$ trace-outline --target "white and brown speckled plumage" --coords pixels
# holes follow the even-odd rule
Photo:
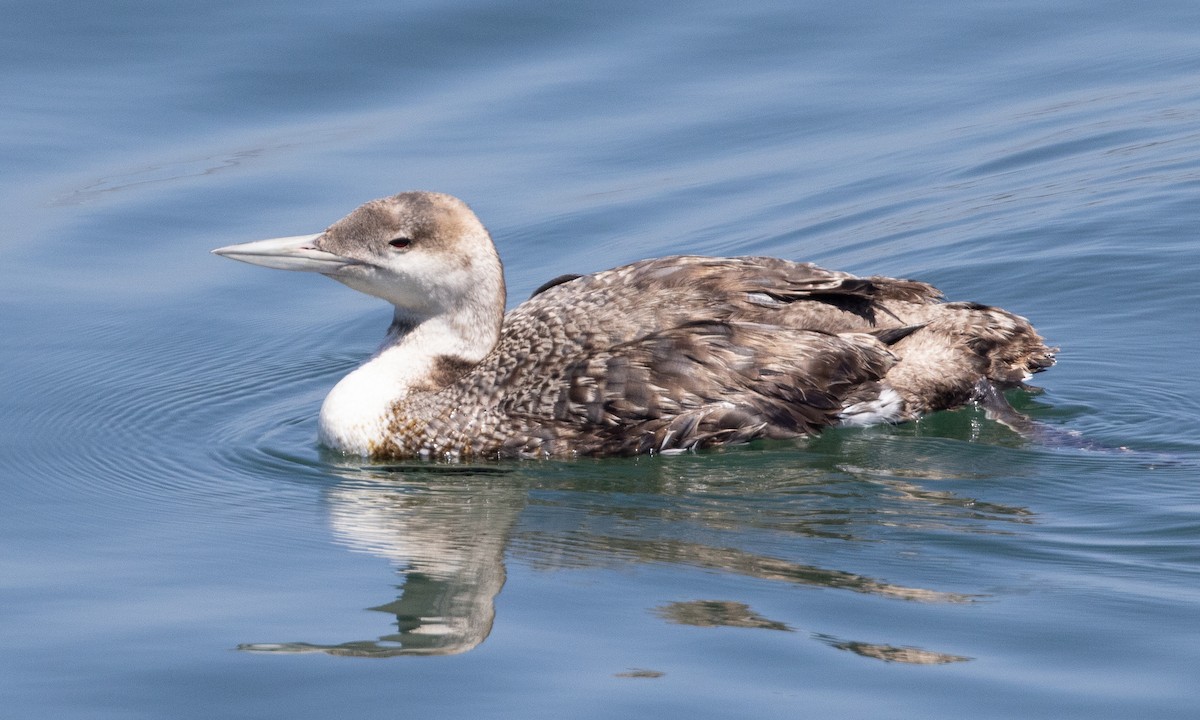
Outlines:
[[[323,442],[344,452],[379,458],[529,457],[650,453],[813,434],[830,425],[906,420],[973,401],[984,387],[1015,385],[1053,363],[1053,353],[1025,319],[1002,310],[971,303],[943,303],[937,290],[923,283],[879,277],[864,278],[773,258],[667,257],[551,283],[506,315],[502,271],[489,235],[464,203],[447,195],[406,193],[366,204],[322,234],[221,248],[217,253],[267,266],[318,271],[394,304],[397,313],[386,342],[368,362],[337,385],[321,410]]]

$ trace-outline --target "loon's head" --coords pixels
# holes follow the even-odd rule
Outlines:
[[[395,306],[398,318],[412,323],[443,314],[466,310],[502,312],[504,305],[503,271],[490,235],[466,203],[450,195],[415,190],[368,202],[320,233],[258,241],[214,249],[213,253],[245,262],[273,268],[321,273],[360,291],[385,300]]]

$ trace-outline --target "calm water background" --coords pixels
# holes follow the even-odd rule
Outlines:
[[[1200,406],[1197,389],[1200,192],[1200,5],[1178,2],[506,2],[26,2],[0,2],[0,218],[0,379],[0,702],[5,717],[101,718],[384,717],[705,717],[1186,718],[1200,701]],[[956,298],[999,304],[1032,318],[1062,353],[1040,396],[1013,398],[1030,415],[1099,446],[1089,450],[1027,442],[971,410],[931,417],[915,425],[832,432],[808,443],[667,458],[511,464],[460,473],[361,467],[323,455],[314,442],[316,408],[329,386],[374,348],[389,320],[387,308],[324,279],[239,265],[207,255],[216,245],[319,230],[363,201],[409,188],[439,189],[468,199],[496,236],[515,302],[547,278],[669,253],[774,254],[857,272],[922,277]]]

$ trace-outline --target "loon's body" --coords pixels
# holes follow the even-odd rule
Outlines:
[[[933,286],[914,281],[852,275],[773,258],[681,256],[647,260],[590,275],[555,279],[506,315],[503,268],[487,230],[464,203],[448,195],[415,191],[367,203],[320,234],[229,246],[214,253],[276,268],[316,271],[392,303],[396,312],[385,342],[371,358],[336,385],[323,404],[320,417],[321,442],[344,453],[377,459],[559,456],[654,453],[813,434],[828,426],[903,421],[991,396],[1054,364],[1053,352],[1024,318],[980,304],[943,302]]]

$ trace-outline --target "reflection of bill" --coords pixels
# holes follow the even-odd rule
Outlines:
[[[376,657],[403,655],[441,655],[467,652],[489,636],[494,618],[494,601],[505,581],[504,551],[507,539],[524,503],[526,490],[483,472],[478,476],[461,475],[444,484],[409,480],[401,474],[371,478],[356,477],[333,488],[327,495],[332,528],[341,543],[391,560],[404,578],[401,594],[394,602],[371,609],[395,615],[397,631],[375,640],[326,645],[299,642],[244,644],[239,649],[263,652],[322,652],[336,655]]]

